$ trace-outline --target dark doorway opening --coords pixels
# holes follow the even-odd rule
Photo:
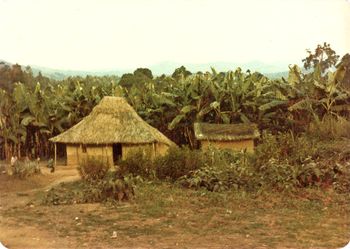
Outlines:
[[[66,165],[67,163],[67,155],[66,144],[56,143],[57,149],[57,164],[62,165]],[[52,155],[49,159],[54,159],[54,151]]]
[[[120,159],[122,158],[122,145],[119,143],[115,144],[113,144],[113,160],[114,164]]]

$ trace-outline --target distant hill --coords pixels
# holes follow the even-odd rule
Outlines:
[[[111,75],[118,75],[120,76],[125,73],[130,72],[128,71],[119,70],[93,71],[73,70],[65,70],[55,69],[39,66],[34,65],[30,65],[34,75],[38,75],[41,71],[42,75],[53,79],[60,80],[64,79],[71,76],[80,76],[84,77],[88,75],[98,76]]]
[[[267,73],[264,75],[271,79],[275,79],[282,78],[282,77],[286,79],[288,78],[288,73],[290,72],[286,71],[282,71],[284,72],[271,73]]]
[[[249,70],[253,72],[256,71],[261,73],[271,78],[275,78],[286,77],[288,74],[288,63],[283,63],[269,64],[257,61],[246,63],[217,62],[197,64],[192,64],[180,63],[169,61],[165,61],[148,67],[152,71],[153,75],[160,75],[164,74],[169,75],[173,73],[176,69],[183,65],[190,71],[194,73],[201,71],[202,72],[210,71],[212,67],[219,71],[223,71],[234,70],[238,67],[242,68],[243,71]],[[45,76],[53,79],[60,80],[64,79],[71,76],[80,76],[84,77],[88,75],[100,76],[107,75],[116,75],[120,76],[126,73],[132,73],[137,67],[133,69],[124,69],[87,71],[81,70],[68,70],[54,69],[46,67],[34,65],[29,65],[32,70],[34,75],[36,75],[40,72]],[[0,59],[0,63],[2,62],[8,65],[12,65],[11,63],[1,60]],[[26,67],[25,64],[21,66]],[[146,67],[148,66],[141,66]]]

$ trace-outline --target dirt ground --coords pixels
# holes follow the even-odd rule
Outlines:
[[[286,206],[283,200],[267,201],[263,198],[256,200],[242,196],[231,197],[218,194],[186,190],[165,183],[145,184],[136,189],[137,196],[135,200],[117,205],[99,204],[81,204],[50,206],[42,205],[38,201],[51,188],[63,182],[70,182],[79,179],[79,174],[75,168],[60,166],[51,174],[43,164],[41,174],[25,180],[15,179],[0,172],[0,242],[9,249],[24,248],[164,248],[256,248],[260,249],[275,248],[338,248],[345,245],[350,234],[349,205],[348,198],[335,207],[331,206],[332,201],[326,202],[305,200],[292,202]]]
[[[41,165],[41,170],[42,174],[31,177],[29,179],[23,180],[10,177],[2,172],[0,172],[0,242],[5,246],[9,248],[73,248],[77,245],[64,238],[60,238],[49,232],[32,225],[23,223],[14,218],[4,215],[4,211],[20,208],[22,212],[26,212],[26,208],[36,208],[30,202],[38,192],[43,192],[62,182],[73,181],[79,179],[78,171],[74,168],[62,166],[58,166],[55,173],[50,173],[48,169],[43,165]]]

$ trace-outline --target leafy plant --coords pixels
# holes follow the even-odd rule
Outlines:
[[[207,152],[203,153],[203,156],[207,158],[205,166],[191,172],[183,177],[179,178],[178,182],[185,187],[196,188],[204,188],[209,191],[218,192],[231,189],[239,189],[252,190],[255,186],[255,178],[253,169],[250,163],[250,155],[243,153],[239,153],[227,150],[228,151],[223,151],[212,149]]]
[[[44,204],[53,205],[67,204],[84,203],[90,203],[112,201],[126,201],[131,199],[134,195],[134,181],[132,177],[128,176],[122,176],[115,172],[110,172],[101,179],[96,179],[88,181],[79,181],[71,183],[63,183],[58,186],[53,188],[48,192],[43,200]]]
[[[27,160],[25,161],[21,161],[17,160],[11,168],[10,170],[12,175],[19,178],[24,179],[28,177],[36,174],[40,174],[41,172],[39,164],[35,161],[31,161]]]
[[[80,164],[78,168],[78,170],[83,180],[92,181],[102,179],[106,176],[109,169],[110,168],[104,158],[96,157],[90,157],[92,156],[85,158]]]
[[[180,148],[174,147],[169,149],[167,155],[157,158],[154,162],[156,166],[156,176],[160,179],[169,179],[174,181],[183,176],[188,174],[194,170],[198,169],[205,165],[207,158],[204,157],[202,151],[191,150],[187,147]]]
[[[118,161],[117,166],[118,164],[119,172],[123,175],[125,175],[130,174],[134,176],[140,176],[146,178],[151,178],[155,177],[155,166],[151,157],[149,153],[145,153],[144,151],[140,150],[136,151],[136,152],[128,154],[128,156],[126,159]]]
[[[346,119],[339,116],[327,115],[319,122],[311,122],[307,130],[307,133],[311,136],[316,137],[322,139],[331,139],[350,138],[350,121],[346,120]]]
[[[344,164],[339,162],[337,155],[332,147],[327,148],[321,146],[322,142],[313,138],[309,137],[305,135],[301,136],[296,136],[292,133],[282,134],[275,136],[264,132],[262,139],[262,143],[257,147],[253,162],[258,180],[262,186],[269,186],[281,190],[294,190],[297,188],[309,186],[318,186],[329,187],[333,184],[337,184],[339,177],[348,174],[348,168],[339,166]]]

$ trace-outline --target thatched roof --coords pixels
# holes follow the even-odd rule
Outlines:
[[[55,143],[86,144],[108,144],[119,143],[140,144],[158,142],[169,145],[176,145],[159,131],[145,122],[127,102],[124,98],[118,97],[104,97],[98,105],[94,107],[91,113],[78,123],[63,133],[50,139],[50,141]]]
[[[195,136],[197,140],[204,140],[227,141],[232,141],[248,139],[253,139],[259,137],[260,135],[258,130],[256,124],[221,124],[199,123],[195,123],[194,128]]]

